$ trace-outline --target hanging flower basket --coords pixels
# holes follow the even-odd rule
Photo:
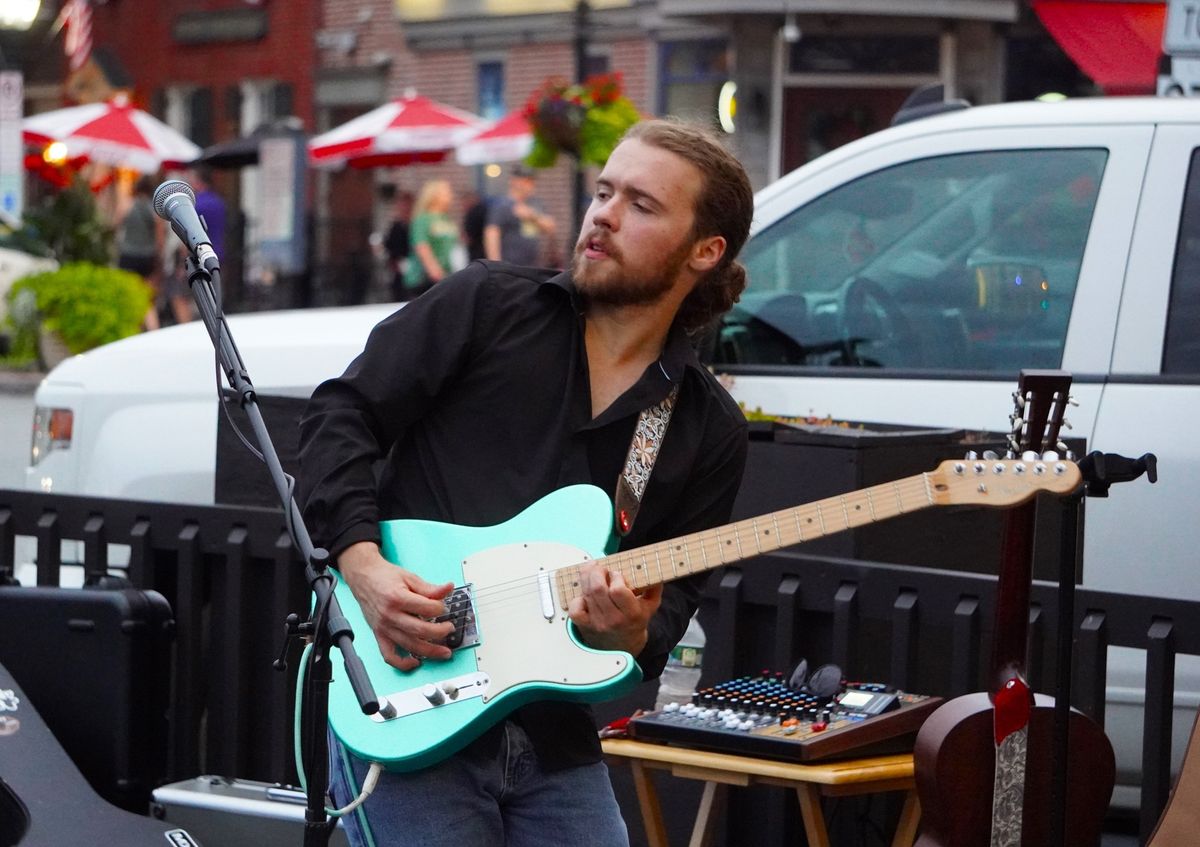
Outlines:
[[[582,84],[571,84],[560,78],[549,79],[529,98],[524,111],[533,132],[533,147],[525,162],[533,167],[551,167],[560,153],[566,153],[587,164],[603,165],[626,130],[641,118],[631,101],[622,94],[622,79],[619,73],[592,76]]]

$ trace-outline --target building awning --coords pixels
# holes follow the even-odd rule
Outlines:
[[[1155,93],[1159,58],[1161,54],[1167,3],[1145,2],[1112,2],[1108,0],[1035,0],[1033,7],[1045,28],[1080,69],[1108,94],[1150,94]]]

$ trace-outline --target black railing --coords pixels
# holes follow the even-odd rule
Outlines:
[[[308,608],[308,591],[301,564],[285,532],[280,512],[273,509],[165,504],[0,490],[0,584],[11,574],[21,551],[33,556],[21,537],[36,541],[36,580],[39,585],[58,585],[63,540],[76,541],[84,578],[91,583],[114,582],[111,574],[124,575],[135,588],[160,592],[169,601],[176,620],[172,665],[137,685],[170,689],[165,783],[207,772],[270,781],[293,781],[292,723],[297,646],[289,647],[289,673],[275,673],[270,665],[282,648],[285,617]],[[835,662],[863,679],[885,679],[907,690],[949,696],[982,689],[996,586],[996,577],[782,552],[714,573],[703,601],[702,618],[709,636],[703,675],[706,683],[756,671],[765,665],[788,668],[801,656]],[[1141,817],[1143,838],[1161,813],[1170,789],[1175,656],[1200,654],[1200,603],[1079,590],[1075,601],[1073,704],[1102,723],[1104,718],[1107,647],[1120,646],[1147,650]],[[1056,585],[1038,581],[1032,591],[1028,669],[1035,689],[1053,694],[1057,618]],[[110,544],[128,547],[128,564],[110,568]]]
[[[291,734],[296,652],[292,647],[288,674],[273,672],[271,663],[283,647],[284,620],[289,612],[303,612],[309,600],[304,572],[286,534],[280,511],[247,507],[205,507],[0,490],[0,580],[13,569],[17,552],[33,553],[16,543],[20,535],[36,539],[36,582],[43,586],[59,585],[63,540],[78,542],[85,581],[96,585],[110,573],[122,574],[134,588],[159,592],[168,600],[175,615],[173,667],[162,667],[154,678],[133,681],[143,690],[166,686],[171,694],[166,782],[205,773],[219,773],[264,780],[294,780]],[[127,546],[127,560],[122,568],[109,568],[110,544]],[[37,685],[21,680],[31,696]]]

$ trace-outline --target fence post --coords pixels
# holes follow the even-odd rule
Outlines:
[[[911,589],[902,589],[897,596],[892,608],[892,644],[889,680],[892,684],[904,690],[910,690],[911,676],[917,658],[916,647],[919,628],[918,601],[918,592]]]
[[[962,596],[954,611],[952,657],[949,682],[950,686],[949,696],[957,696],[973,690],[977,687],[980,646],[980,617],[978,596]]]
[[[55,511],[47,510],[39,517],[37,524],[37,573],[36,582],[39,587],[54,587],[60,585],[61,577],[61,534],[58,521],[58,516]]]
[[[1075,652],[1075,677],[1072,689],[1074,693],[1074,705],[1091,718],[1100,726],[1104,727],[1105,715],[1106,673],[1108,641],[1107,616],[1105,612],[1089,609],[1081,622]]]
[[[1147,633],[1147,665],[1143,732],[1142,785],[1140,812],[1140,837],[1143,844],[1147,841],[1168,799],[1171,785],[1170,774],[1175,661],[1175,636],[1173,620],[1155,617]]]

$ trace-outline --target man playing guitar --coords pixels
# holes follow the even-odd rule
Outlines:
[[[388,562],[380,552],[380,521],[401,518],[480,526],[496,525],[564,485],[590,483],[614,495],[640,414],[671,399],[670,426],[638,512],[619,545],[625,550],[727,522],[746,460],[746,422],[734,402],[696,358],[690,336],[732,306],[746,285],[745,269],[734,260],[747,238],[753,211],[752,190],[742,165],[705,131],[657,119],[633,127],[604,166],[582,226],[569,273],[476,262],[380,323],[344,374],[317,387],[302,422],[300,500],[315,542],[330,550],[388,665],[403,672],[451,659],[454,624],[441,620],[453,585],[425,581],[421,561]],[[385,772],[373,794],[345,823],[354,844],[625,844],[629,841],[601,757],[592,716],[584,705],[545,700],[525,704],[450,757],[414,772]],[[633,654],[645,678],[657,677],[697,606],[702,579],[694,577],[634,591],[620,573],[595,563],[583,566],[568,615],[587,646]],[[334,799],[342,805],[358,794],[368,763],[334,743],[331,768]],[[484,638],[504,640],[506,632],[488,631]]]

